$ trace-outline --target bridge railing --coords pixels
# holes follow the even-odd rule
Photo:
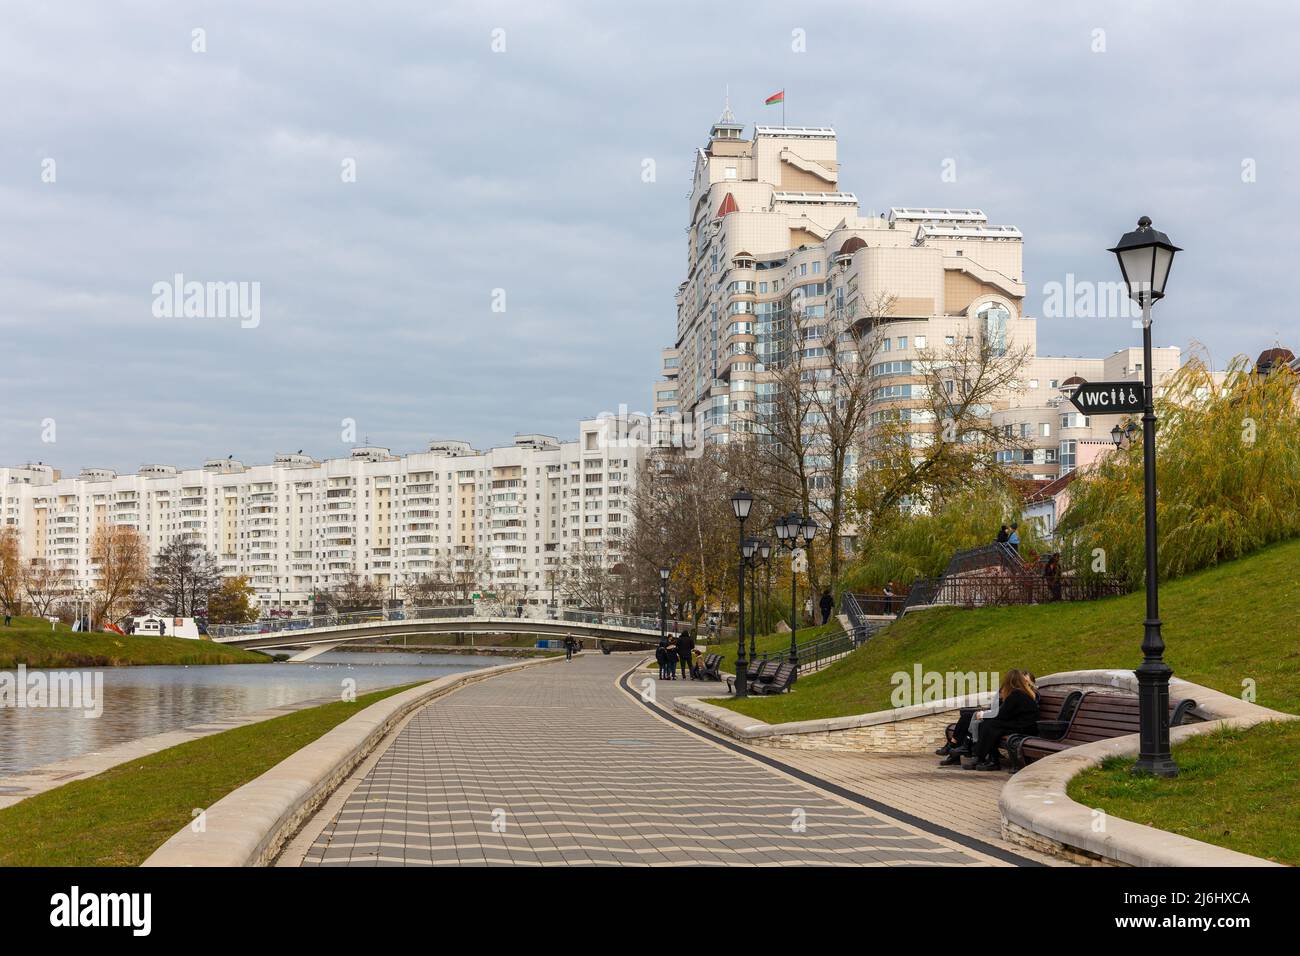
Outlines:
[[[548,607],[538,608],[528,607],[521,609],[514,605],[480,603],[475,605],[433,606],[429,607],[374,609],[291,618],[277,618],[244,625],[215,625],[209,632],[217,638],[244,637],[368,623],[416,621],[482,617],[515,618],[598,625],[658,632],[659,622],[657,617]],[[668,628],[678,630],[687,625],[671,621]]]

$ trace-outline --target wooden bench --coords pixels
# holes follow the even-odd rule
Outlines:
[[[753,688],[757,685],[770,681],[775,675],[780,664],[775,659],[766,661],[749,661],[746,671],[747,688]],[[728,692],[734,692],[734,678],[727,678]]]
[[[720,672],[720,666],[723,659],[722,655],[714,653],[705,656],[702,666],[701,673],[703,679],[714,681],[722,681],[722,676]]]
[[[1040,735],[1011,735],[1002,741],[1013,766],[1019,766],[1082,744],[1138,733],[1140,729],[1139,698],[1090,692],[1083,696],[1068,721],[1040,721]],[[1170,727],[1179,726],[1196,705],[1194,700],[1187,699],[1177,703],[1170,702]]]
[[[760,674],[760,681],[751,687],[752,691],[761,694],[779,694],[788,690],[795,680],[797,673],[796,665],[787,660],[779,663],[770,680],[763,681]]]
[[[1064,734],[1077,706],[1084,695],[1082,691],[1063,692],[1047,690],[1040,690],[1037,697],[1039,709],[1039,728],[1042,735],[1051,737],[1052,733]],[[955,732],[956,723],[948,724],[944,740],[950,740]],[[984,708],[971,707],[962,709],[976,711]],[[1006,736],[1000,745],[1005,748]]]

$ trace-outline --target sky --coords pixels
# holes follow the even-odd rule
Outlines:
[[[1300,8],[1284,2],[745,3],[388,2],[325,4],[293,0],[5,2],[0,40],[0,466],[42,460],[72,474],[89,465],[131,472],[145,462],[195,467],[211,456],[258,463],[286,450],[336,458],[362,440],[404,453],[450,437],[488,448],[530,431],[574,439],[579,418],[648,407],[662,349],[675,335],[674,291],[685,275],[688,196],[693,160],[728,91],[739,122],[780,123],[766,96],[785,89],[788,125],[831,125],[838,131],[841,189],[856,193],[864,213],[905,205],[975,207],[1023,231],[1028,315],[1040,315],[1046,284],[1119,278],[1108,248],[1145,213],[1182,248],[1156,316],[1156,345],[1202,344],[1216,366],[1281,342],[1300,352],[1300,324],[1282,301],[1300,207],[1296,157],[1300,139]],[[1098,356],[1140,341],[1128,322],[1042,318],[1039,354]],[[203,315],[168,314],[175,275],[187,282],[240,284],[248,310],[207,302]]]

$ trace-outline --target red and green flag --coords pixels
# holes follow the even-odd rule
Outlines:
[[[765,101],[765,105],[769,105],[784,104],[784,89],[768,97]]]

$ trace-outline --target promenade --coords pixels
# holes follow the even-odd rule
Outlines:
[[[639,660],[633,655],[584,654],[573,661],[533,667],[468,686],[419,709],[304,828],[282,856],[280,865],[370,866],[383,865],[1017,865],[1031,861],[962,834],[916,825],[817,785],[817,777],[759,759],[659,713],[619,685],[619,678]],[[673,692],[710,686],[679,682],[667,685]],[[643,670],[630,682],[639,691]]]

